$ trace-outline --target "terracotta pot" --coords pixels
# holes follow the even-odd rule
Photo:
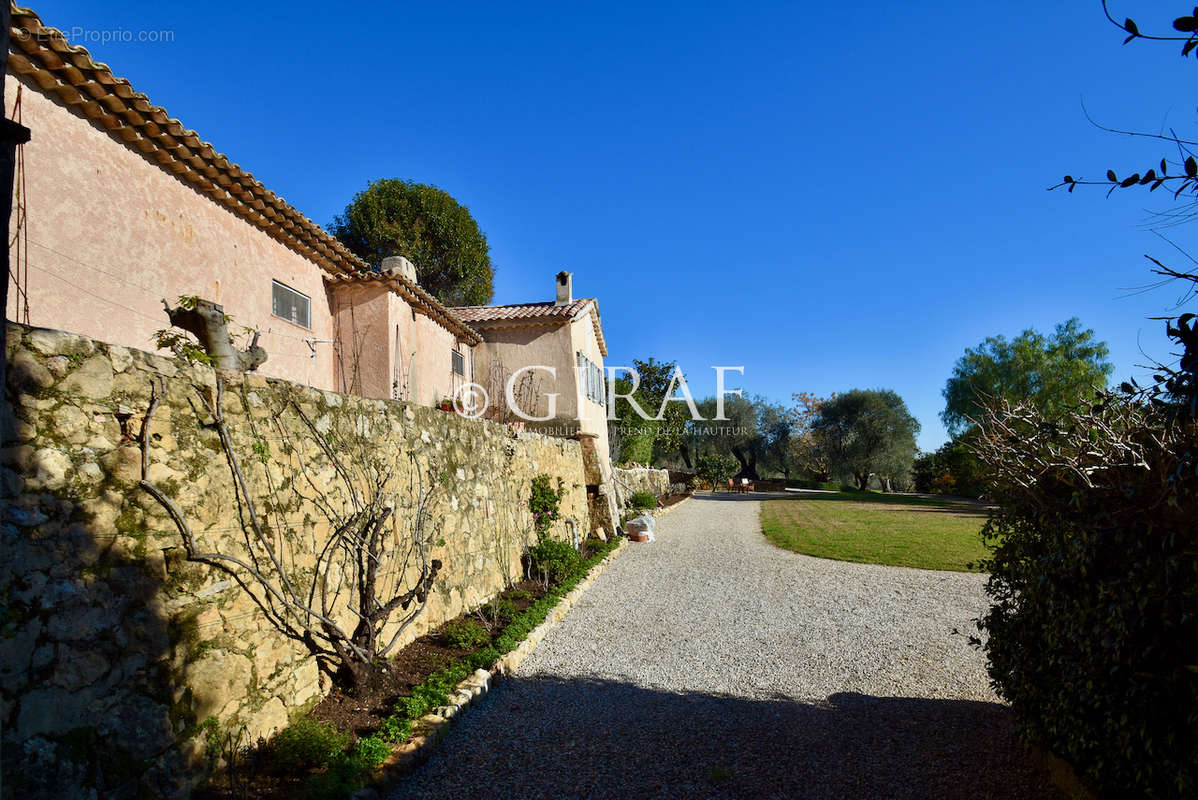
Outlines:
[[[628,537],[632,542],[645,543],[649,541],[648,533],[638,531],[636,532],[629,532]]]

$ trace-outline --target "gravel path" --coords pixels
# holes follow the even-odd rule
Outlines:
[[[401,786],[392,798],[1010,798],[1055,797],[1012,739],[1007,715],[988,686],[983,659],[954,628],[968,633],[985,605],[982,576],[847,563],[811,558],[775,548],[759,534],[757,501],[718,495],[694,497],[660,521],[657,542],[630,545],[516,672],[463,716],[427,763]]]

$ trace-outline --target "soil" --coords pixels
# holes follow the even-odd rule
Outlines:
[[[475,652],[486,645],[463,649],[454,647],[444,640],[443,630],[448,623],[406,645],[388,664],[374,668],[369,678],[352,695],[336,688],[311,711],[310,718],[329,723],[340,730],[352,732],[356,738],[367,736],[377,730],[383,720],[394,712],[396,702],[402,697],[410,696],[413,688],[430,675]],[[522,611],[546,593],[539,583],[524,580],[501,595],[512,603],[518,611]],[[502,619],[501,626],[508,621]]]
[[[669,507],[675,505],[690,496],[689,494],[676,494],[665,497],[661,501],[661,507]]]

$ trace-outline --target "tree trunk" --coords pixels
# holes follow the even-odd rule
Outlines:
[[[751,452],[746,456],[739,447],[733,447],[731,451],[733,455],[741,465],[741,470],[736,476],[737,479],[745,478],[755,481],[759,479],[755,466],[756,464],[756,456]]]
[[[253,371],[267,360],[267,353],[257,344],[259,336],[255,331],[250,347],[243,351],[235,349],[232,337],[228,330],[228,320],[221,306],[206,300],[197,300],[193,308],[179,307],[172,309],[164,298],[163,304],[171,324],[194,335],[212,359],[212,364],[216,369],[232,371]]]
[[[685,443],[679,445],[680,454],[683,462],[687,470],[692,470],[693,468],[692,462],[689,451]]]

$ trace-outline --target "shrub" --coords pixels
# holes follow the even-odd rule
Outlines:
[[[630,499],[630,507],[638,509],[649,509],[657,507],[657,498],[652,492],[646,491],[641,491],[633,494]]]
[[[555,485],[551,476],[543,473],[534,477],[531,483],[529,509],[533,516],[534,528],[539,537],[544,537],[551,528],[552,523],[560,519],[560,502],[564,494],[564,485],[562,480],[558,478]]]
[[[468,618],[453,620],[444,627],[443,634],[444,638],[451,646],[462,649],[468,649],[485,644],[490,641],[490,635],[485,627],[476,620]]]
[[[995,603],[978,625],[986,633],[990,675],[1015,714],[1024,737],[1048,746],[1109,797],[1182,798],[1198,795],[1198,571],[1198,425],[1131,396],[1106,395],[1059,424],[1026,407],[999,407],[983,424],[976,452],[994,471],[994,499],[999,505],[983,532],[993,554],[981,567],[992,574],[987,589]]]
[[[338,731],[331,725],[307,718],[300,718],[276,734],[272,740],[271,745],[278,761],[293,768],[317,767],[327,764],[346,748],[350,739],[349,734]]]
[[[623,429],[623,434],[619,442],[618,461],[623,462],[648,465],[652,462],[654,444],[659,432],[660,423],[655,420],[646,420],[638,418],[631,420],[626,420],[627,424]]]
[[[410,721],[406,716],[399,713],[394,713],[383,720],[377,734],[387,741],[392,742],[401,742],[406,740],[409,736],[411,732],[411,725]]]
[[[735,473],[738,467],[738,463],[734,457],[715,454],[699,456],[696,462],[696,470],[699,477],[712,486],[713,490],[718,490],[726,485],[727,479]]]
[[[353,757],[364,772],[373,771],[384,762],[391,752],[391,746],[381,735],[376,735],[360,739],[354,748]]]
[[[575,568],[579,561],[579,555],[569,543],[545,537],[528,550],[529,575],[540,576],[545,583],[556,583],[565,579]]]
[[[511,600],[504,598],[498,598],[474,610],[474,614],[488,631],[494,631],[500,628],[516,615],[517,609]]]

